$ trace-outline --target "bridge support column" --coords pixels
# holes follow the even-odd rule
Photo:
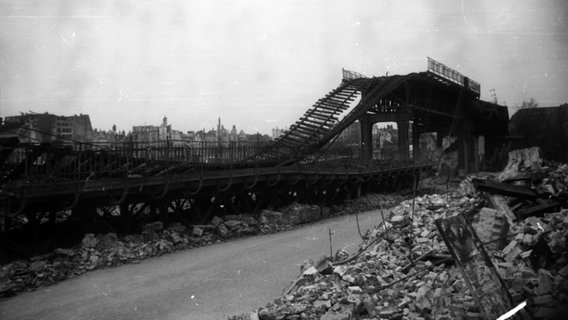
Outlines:
[[[462,121],[458,127],[458,165],[458,169],[462,171],[457,173],[465,174],[469,171],[468,165],[468,148],[467,137],[468,137],[466,129]]]
[[[409,133],[408,135],[409,127],[409,121],[399,121],[397,122],[398,134],[398,141],[399,159],[403,161],[408,161],[409,159]]]
[[[372,134],[372,130],[373,122],[367,121],[360,119],[361,141],[361,160],[373,160],[373,149]]]
[[[412,133],[413,153],[413,160],[415,161],[419,161],[421,156],[420,143],[421,126],[415,121],[413,121],[412,128]]]
[[[91,228],[93,227],[92,220],[92,211],[97,209],[91,204],[89,205],[83,202],[79,202],[78,204],[71,209],[71,215],[67,217],[69,224],[69,228],[64,232],[60,232],[54,237],[64,236],[65,239],[80,240],[87,233],[92,232]]]
[[[126,201],[121,202],[119,205],[120,216],[122,233],[125,234],[129,234],[131,230],[132,218],[132,213],[131,209],[129,205]]]

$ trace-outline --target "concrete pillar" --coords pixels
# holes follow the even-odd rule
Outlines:
[[[457,139],[458,147],[458,168],[460,175],[467,174],[469,169],[468,162],[468,150],[467,135],[467,131],[463,122],[460,122],[458,126],[458,141]]]
[[[405,161],[409,160],[409,135],[408,131],[409,127],[409,121],[399,121],[397,122],[398,134],[398,138],[399,158],[400,160]]]
[[[127,202],[123,200],[123,202],[119,204],[120,219],[122,223],[121,224],[121,233],[128,234],[130,233],[132,226],[132,212]]]
[[[419,139],[421,131],[419,130],[421,129],[419,125],[414,120],[412,126],[412,131],[413,151],[413,160],[415,161],[419,161],[421,157],[420,143]]]
[[[372,131],[372,122],[363,120],[360,120],[361,140],[361,160],[373,160],[373,154]]]
[[[476,156],[477,160],[476,171],[481,171],[486,169],[485,166],[485,137],[483,136],[479,136],[477,140],[476,147]]]
[[[73,216],[67,219],[75,220],[75,217],[80,222],[80,226],[75,231],[85,233],[91,232],[93,217],[96,213],[96,206],[93,204],[79,202],[71,211]]]

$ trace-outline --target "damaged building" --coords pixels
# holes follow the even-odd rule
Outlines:
[[[565,163],[568,162],[568,132],[568,104],[564,104],[556,107],[544,107],[520,109],[512,115],[509,124],[510,134],[519,138],[514,142],[514,147],[519,148],[528,148],[534,146],[540,146],[544,158]]]

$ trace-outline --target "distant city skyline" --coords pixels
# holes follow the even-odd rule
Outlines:
[[[99,131],[100,132],[114,132],[118,133],[123,132],[127,134],[134,132],[137,127],[168,127],[169,130],[178,131],[181,133],[186,134],[191,132],[195,133],[202,132],[218,131],[223,130],[229,131],[234,130],[248,134],[256,134],[258,133],[263,135],[274,136],[276,132],[282,134],[286,128],[281,128],[275,127],[271,128],[271,132],[266,133],[260,132],[247,132],[234,124],[230,124],[226,127],[221,117],[217,117],[217,122],[215,127],[205,128],[195,128],[183,131],[168,124],[168,118],[166,114],[161,118],[161,123],[157,121],[153,123],[135,124],[129,128],[121,128],[112,123],[111,128],[101,128],[91,121],[89,121],[89,126],[92,127],[93,132]],[[13,118],[17,118],[38,115],[44,115],[56,118],[60,118],[64,119],[69,118],[91,118],[90,114],[55,114],[47,112],[31,112],[21,112],[17,115],[11,115],[3,118],[2,120],[6,121],[13,120]]]
[[[226,129],[219,116],[216,128],[192,130],[184,132],[174,128],[169,124],[166,116],[162,117],[162,122],[158,124],[132,126],[131,130],[121,130],[114,125],[110,130],[100,129],[92,125],[89,114],[69,115],[30,112],[3,118],[0,124],[10,129],[4,133],[16,134],[22,143],[52,143],[56,141],[65,144],[86,143],[94,143],[99,146],[108,145],[113,143],[134,142],[145,144],[170,143],[175,147],[195,142],[200,143],[229,144],[227,143],[245,144],[251,142],[269,141],[281,135],[283,131],[276,129],[272,129],[272,135],[258,133],[246,133],[243,129],[237,130],[237,126],[233,125]]]
[[[568,101],[568,3],[563,0],[494,0],[457,1],[452,0],[372,1],[345,2],[328,0],[271,2],[256,0],[244,2],[223,0],[214,2],[177,0],[133,2],[123,1],[7,0],[0,3],[0,118],[29,111],[59,114],[89,114],[96,128],[109,130],[115,123],[119,130],[128,130],[135,125],[156,123],[166,113],[173,127],[184,132],[198,128],[214,128],[218,114],[246,132],[270,134],[272,128],[290,126],[315,102],[337,86],[341,80],[341,67],[369,76],[381,76],[426,71],[429,56],[481,83],[481,99],[508,105],[512,114],[516,105],[533,97],[541,106],[556,106]]]
[[[158,120],[151,123],[144,122],[146,123],[140,123],[134,124],[129,128],[121,128],[116,125],[116,131],[123,131],[127,132],[132,131],[133,127],[142,126],[159,126],[162,119]],[[218,130],[216,122],[214,126],[199,128],[190,128],[186,130],[182,130],[178,128],[172,127],[173,129],[184,132],[184,133],[191,132],[203,131]],[[102,128],[98,127],[94,122],[93,125],[93,130],[98,129],[98,130],[111,131],[115,124],[111,124],[111,128]],[[221,119],[221,124],[223,128],[227,129],[227,123],[222,122],[222,117],[218,116],[217,119]],[[228,124],[229,128],[235,126],[240,130],[240,128],[234,124]],[[170,118],[165,115],[161,118],[167,118],[169,122]],[[270,134],[270,132],[258,132],[264,134]],[[272,130],[277,127],[269,129]],[[62,116],[68,116],[67,114]]]

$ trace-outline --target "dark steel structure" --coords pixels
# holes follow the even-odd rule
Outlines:
[[[214,215],[250,213],[296,201],[328,205],[365,192],[393,190],[411,186],[420,173],[431,168],[432,163],[418,163],[420,152],[418,137],[423,132],[437,132],[439,137],[449,135],[458,137],[460,170],[473,171],[479,166],[477,136],[487,137],[507,135],[507,108],[479,101],[479,85],[458,73],[449,72],[440,64],[430,59],[428,72],[369,78],[344,69],[342,83],[317,102],[282,136],[271,144],[167,143],[152,145],[141,145],[131,142],[101,146],[80,143],[57,146],[48,144],[23,144],[6,129],[0,139],[0,217],[2,242],[12,250],[18,250],[63,237],[68,233],[92,231],[97,228],[115,232],[128,233],[153,220],[175,220],[188,224],[203,223]],[[386,121],[398,123],[400,161],[390,163],[372,161],[372,123]],[[362,159],[330,159],[326,152],[341,133],[355,121],[360,121]],[[15,229],[25,229],[32,239],[22,240],[13,234]],[[410,125],[412,129],[413,149],[410,155]]]

